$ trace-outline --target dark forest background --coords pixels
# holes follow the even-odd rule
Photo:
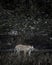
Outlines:
[[[52,0],[0,0],[0,46],[1,50],[3,47],[4,49],[9,48],[14,48],[16,44],[21,44],[19,43],[23,44],[34,45],[34,47],[38,48],[42,48],[40,49],[45,48],[43,49],[48,48],[52,49]]]

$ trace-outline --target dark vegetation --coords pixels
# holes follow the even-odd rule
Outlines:
[[[0,50],[12,49],[14,49],[14,48],[17,44],[21,44],[32,45],[36,48],[41,49],[52,49],[52,0],[0,0]],[[2,52],[0,51],[0,65],[52,65],[52,51],[51,53],[49,52],[47,52],[43,53],[45,52],[40,53],[42,52],[38,52],[32,53],[32,54],[29,58],[28,54],[24,59],[24,55],[22,53],[20,57],[19,57],[14,53],[8,51],[8,53],[6,52]]]
[[[9,41],[13,46],[14,48],[15,44],[22,43],[23,44],[27,44],[34,45],[34,47],[37,47],[42,48],[40,47],[45,48],[52,48],[52,1],[50,0],[0,0],[0,36],[1,34],[0,39],[0,45],[3,45],[1,44],[5,45],[6,42],[6,45]],[[6,35],[9,35],[10,37],[9,33],[11,32],[11,36],[12,35],[12,31],[16,32],[17,36],[18,35],[16,38],[15,33],[13,35],[15,35],[9,38],[8,36],[6,40],[5,34]],[[2,39],[1,41],[1,37],[2,35]]]
[[[1,60],[0,65],[52,65],[52,53],[47,52],[43,53],[45,52],[34,52],[30,55],[32,56],[28,56],[28,54],[25,58],[24,56],[21,52],[21,56],[20,54],[19,56],[12,52],[7,52],[9,53],[2,52],[0,55],[0,62]]]

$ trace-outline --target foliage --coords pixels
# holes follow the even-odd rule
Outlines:
[[[0,64],[5,65],[42,65],[40,64],[44,65],[48,65],[46,64],[52,65],[52,61],[51,63],[52,59],[52,53],[47,52],[43,53],[45,52],[38,52],[32,53],[30,57],[27,55],[25,58],[23,54],[18,56],[19,55],[17,55],[13,53],[8,53],[10,52],[6,53],[2,53],[1,51],[0,57],[1,63]]]
[[[33,40],[36,40],[36,42],[34,41],[34,43],[33,44],[35,44],[36,42],[38,43],[37,41],[39,41],[39,43],[41,42],[41,43],[48,43],[48,42],[51,43],[52,42],[52,39],[51,38],[52,38],[52,18],[51,18],[52,17],[52,3],[51,0],[0,0],[0,36],[1,34],[7,34],[10,33],[11,31],[17,31],[17,35],[21,35],[20,39],[17,40],[21,40],[20,44],[21,42],[24,43],[25,40],[27,39],[30,39],[31,38],[32,39],[33,38]],[[35,35],[36,35],[36,39],[35,39]],[[45,40],[44,38],[46,38]],[[37,39],[37,38],[39,38]],[[40,39],[38,40],[38,39]],[[44,41],[42,42],[42,41]],[[40,41],[39,40],[40,40]],[[48,40],[48,41],[47,41]]]

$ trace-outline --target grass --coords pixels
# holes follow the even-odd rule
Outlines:
[[[1,60],[0,65],[52,65],[52,53],[46,52],[35,52],[31,53],[31,56],[28,56],[28,53],[25,57],[22,52],[21,55],[18,56],[18,55],[12,52],[7,52],[9,53],[4,52],[6,53],[2,52],[0,54],[0,62]]]

